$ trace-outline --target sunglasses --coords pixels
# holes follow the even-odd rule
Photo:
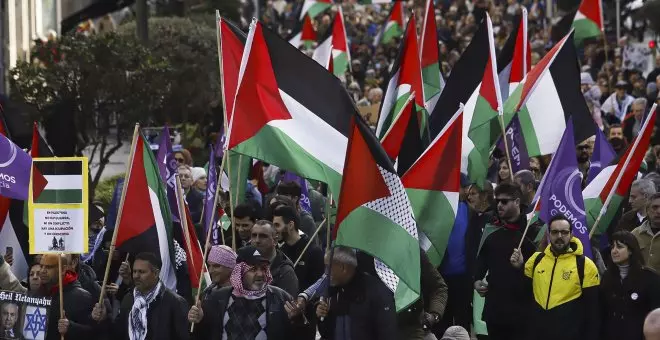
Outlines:
[[[562,235],[560,236],[568,236],[570,234],[570,230],[551,230],[550,233],[552,236],[556,236],[560,234]]]
[[[512,202],[516,200],[514,199],[496,199],[496,202],[499,204],[500,203],[504,205],[506,205],[510,202]]]
[[[581,150],[588,150],[590,147],[587,145],[580,145],[576,147],[578,148],[576,149]]]
[[[175,157],[175,159],[177,163],[182,163],[180,164],[184,163],[185,160],[183,158]]]

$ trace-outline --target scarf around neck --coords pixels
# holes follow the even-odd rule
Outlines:
[[[154,289],[146,294],[142,294],[136,289],[134,289],[134,302],[129,315],[129,336],[130,340],[143,340],[146,338],[147,330],[147,311],[149,306],[159,294],[162,289],[162,283],[159,281]]]
[[[74,282],[78,279],[78,274],[74,272],[70,271],[66,271],[63,276],[62,281],[63,287],[65,287],[70,284]],[[54,285],[50,290],[51,295],[54,295],[58,293],[59,289],[59,285]]]
[[[267,289],[267,286],[271,284],[273,279],[268,266],[265,273],[265,283],[262,289],[256,291],[248,290],[243,287],[243,277],[247,271],[254,267],[242,262],[236,265],[233,270],[230,279],[231,284],[233,288],[232,294],[237,297],[242,297],[250,299],[254,299],[264,297]]]

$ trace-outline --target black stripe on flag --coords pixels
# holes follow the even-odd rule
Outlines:
[[[38,161],[38,159],[34,163],[37,168],[44,175],[82,175],[83,171],[81,161]]]
[[[419,132],[420,131],[418,113],[413,102],[411,103],[410,108],[412,110],[402,143],[397,162],[397,174],[401,177],[417,160],[425,150],[424,144]]]
[[[498,74],[500,73],[512,62],[516,43],[517,39],[518,31],[520,28],[521,19],[521,15],[517,15],[513,18],[514,26],[508,38],[497,57],[497,62]],[[508,82],[508,78],[506,81]]]
[[[351,114],[356,111],[352,100],[337,77],[328,72],[325,68],[301,52],[289,43],[263,25],[263,35],[267,45],[278,87],[346,137],[349,135],[350,121]]]
[[[247,39],[247,35],[246,32],[242,31],[237,25],[230,20],[228,20],[223,17],[222,16],[222,21],[227,24],[230,29],[238,39],[240,41],[244,44],[245,44]]]
[[[486,19],[484,17],[477,31],[466,49],[459,60],[455,65],[450,75],[430,118],[430,126],[431,140],[440,133],[445,125],[456,112],[456,108],[467,101],[483,78],[483,74],[489,54],[488,31]]]
[[[581,90],[580,68],[578,61],[578,55],[572,36],[567,40],[551,65],[549,69],[559,98],[563,109],[566,121],[572,115],[574,126],[581,127],[574,130],[575,141],[576,145],[595,134],[596,125],[592,117]]]

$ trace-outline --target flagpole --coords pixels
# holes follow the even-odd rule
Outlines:
[[[527,224],[523,233],[517,249],[520,250],[522,246],[522,244],[525,238],[529,228],[532,223],[531,224],[532,219],[530,218],[527,222]],[[537,200],[535,205],[534,206],[533,212],[537,210],[537,207],[540,201],[540,200],[541,199]]]
[[[635,140],[631,149],[626,158],[622,168],[618,175],[612,188],[608,194],[605,202],[599,212],[599,214],[594,222],[589,234],[589,238],[591,239],[597,228],[603,215],[606,213],[608,205],[609,205],[616,191],[632,157],[642,138],[642,132],[646,130],[650,121],[650,116],[654,113],[657,108],[657,104],[654,104],[651,109],[650,113],[641,129],[640,128],[640,133]]]
[[[322,228],[325,223],[326,223],[327,219],[324,219],[317,228],[316,230],[310,238],[300,254],[294,263],[293,267],[295,268],[299,262],[302,258],[308,248],[317,236],[319,232]]]
[[[503,115],[502,113],[498,113],[498,117],[499,117],[502,134],[507,160],[508,165],[511,179],[511,182],[514,182],[514,177],[510,155],[508,145],[506,133],[504,124]]]
[[[328,198],[327,211],[327,215],[325,220],[329,222],[327,222],[326,243],[326,248],[330,247],[332,230],[331,229],[330,218],[333,198],[332,193],[329,193]]]
[[[176,195],[180,224],[181,229],[182,227],[182,234],[186,243],[188,256],[190,254],[190,261],[193,268],[196,268],[194,258],[191,253],[192,247],[192,243],[190,238],[190,234],[188,228],[188,223],[187,216],[185,208],[185,202],[183,193],[183,189],[181,183],[179,175],[175,174]]]
[[[236,252],[236,229],[235,224],[234,209],[237,204],[238,206],[238,199],[239,191],[232,195],[234,188],[231,182],[231,161],[228,164],[228,175],[230,179],[230,204],[232,235],[232,249]],[[238,186],[238,190],[240,190],[241,163],[243,155],[239,153],[239,161],[238,159],[239,166],[238,171],[237,182],[239,182]],[[236,201],[233,200],[235,196]]]
[[[130,152],[128,159],[128,166],[127,173],[125,177],[117,215],[115,222],[115,224],[107,261],[99,298],[98,303],[102,304],[105,293],[108,277],[113,255],[116,245],[116,241],[118,233],[118,229],[121,219],[128,186],[130,179],[137,140],[140,125],[137,122],[134,129]]]
[[[65,315],[63,303],[63,284],[62,263],[62,253],[58,253],[57,255],[58,259],[58,273],[59,295],[59,305],[60,319],[64,319]],[[60,335],[61,340],[64,340],[64,334]]]
[[[213,226],[213,222],[215,218],[216,208],[218,203],[219,191],[221,188],[220,184],[222,177],[222,172],[228,152],[224,151],[222,159],[220,168],[221,170],[218,175],[215,194],[213,207],[210,220],[208,222],[203,256],[202,261],[205,261],[208,255],[210,248],[210,243],[211,233]],[[201,270],[199,277],[199,281],[200,285],[197,289],[195,300],[195,306],[199,301],[201,290],[201,283],[203,279],[204,271],[204,263]],[[224,245],[224,234],[221,225],[220,227],[220,232],[222,236],[222,241]],[[192,333],[194,329],[194,322],[191,326],[190,331]],[[209,166],[213,166],[211,163]]]

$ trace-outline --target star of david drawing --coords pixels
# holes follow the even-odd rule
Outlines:
[[[31,331],[33,338],[36,338],[40,332],[46,332],[46,328],[47,316],[40,313],[41,308],[36,308],[34,312],[30,314],[31,313],[26,313],[25,315],[27,319],[24,331]]]

